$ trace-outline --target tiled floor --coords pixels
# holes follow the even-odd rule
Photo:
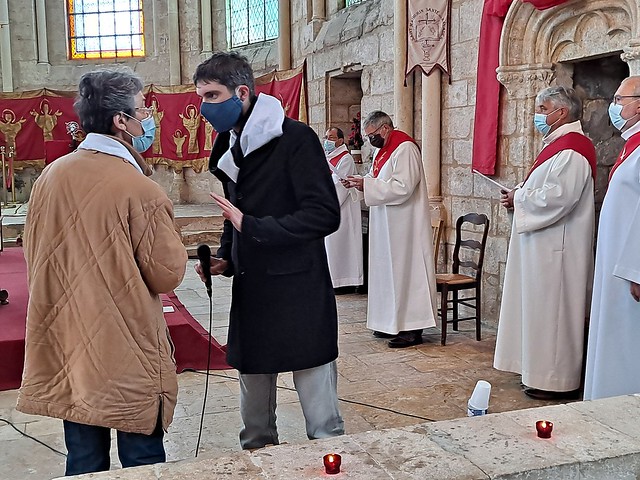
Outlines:
[[[346,295],[337,297],[340,319],[339,393],[347,431],[353,433],[465,416],[467,401],[477,380],[484,379],[492,383],[490,413],[540,406],[546,403],[529,399],[521,391],[519,376],[496,371],[492,367],[495,331],[488,327],[484,328],[482,342],[476,342],[471,324],[461,326],[466,332],[449,334],[446,347],[441,347],[439,330],[434,328],[425,332],[423,345],[406,349],[389,349],[385,340],[375,339],[366,328],[366,295]],[[200,449],[202,453],[214,450],[239,451],[237,435],[241,425],[238,409],[238,388],[235,371],[212,372],[210,379],[203,433]],[[64,458],[18,433],[0,420],[0,480],[47,479],[62,475],[64,471]],[[195,451],[206,376],[196,373],[179,374],[180,393],[174,421],[165,439],[169,461],[193,457]],[[18,429],[60,450],[64,450],[60,420],[24,415],[14,409],[17,391],[0,392],[0,417],[14,423]],[[281,442],[295,443],[306,441],[303,419],[290,374],[282,374],[279,381],[278,424]],[[189,311],[208,328],[208,301],[203,287],[193,270],[191,260],[185,280],[176,292]],[[226,342],[227,317],[230,301],[230,279],[214,278],[213,334],[222,343]],[[118,466],[114,449],[114,469]]]

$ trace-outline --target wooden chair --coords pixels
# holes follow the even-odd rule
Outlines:
[[[432,240],[433,244],[433,251],[434,263],[437,272],[437,268],[439,255],[439,251],[444,223],[443,219],[431,217],[431,223],[433,236]]]
[[[452,273],[436,274],[437,291],[441,293],[441,307],[439,311],[441,319],[441,345],[446,345],[447,324],[452,323],[454,331],[458,331],[458,322],[466,320],[476,320],[476,340],[481,341],[481,277],[486,243],[489,225],[489,219],[485,214],[469,213],[458,218],[456,224],[456,240],[453,255]],[[462,318],[459,317],[459,305],[474,309],[475,315]],[[477,226],[483,226],[482,232],[475,233],[464,229],[465,223]],[[475,296],[460,298],[459,294],[461,290],[475,289]],[[478,260],[468,260],[466,255],[463,261],[460,256],[461,249],[464,249],[466,254]],[[459,273],[461,267],[469,269],[474,274],[468,275]],[[448,319],[448,308],[450,302],[452,306],[452,319]],[[482,234],[480,242],[472,237]],[[452,300],[449,299],[449,292],[452,292]]]

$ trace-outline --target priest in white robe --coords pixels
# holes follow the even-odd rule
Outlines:
[[[422,343],[422,329],[435,326],[436,308],[436,287],[429,203],[420,151],[412,138],[403,132],[394,129],[391,119],[385,112],[374,111],[363,122],[364,131],[372,145],[377,148],[371,170],[365,177],[348,176],[346,184],[363,192],[365,203],[370,207],[369,220],[369,272],[367,326],[378,337],[392,337],[388,347],[403,348]]]
[[[572,88],[551,87],[540,92],[536,100],[535,126],[544,136],[542,149],[524,182],[509,192],[503,192],[503,205],[514,210],[513,222],[505,274],[494,361],[494,368],[521,374],[525,394],[538,399],[563,399],[578,398],[584,354],[584,337],[593,269],[594,201],[595,150],[591,141],[584,135],[581,127],[582,103]]]
[[[337,231],[325,238],[325,246],[327,253],[329,268],[334,289],[359,286],[363,284],[363,260],[362,227],[360,200],[356,194],[341,184],[340,179],[357,173],[355,162],[345,145],[344,134],[342,130],[336,127],[331,127],[326,131],[323,145],[340,205],[340,225]]]
[[[618,89],[609,108],[609,114],[614,126],[621,130],[626,143],[610,174],[609,184],[600,214],[586,367],[584,399],[589,400],[621,395],[640,393],[640,375],[638,370],[640,360],[640,296],[640,76],[634,76],[624,80]]]

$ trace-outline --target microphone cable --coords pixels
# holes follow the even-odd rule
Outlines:
[[[205,387],[202,408],[201,416],[195,452],[195,457],[198,456],[203,426],[208,390],[210,374],[211,351],[212,333],[212,327],[213,313],[212,308],[213,306],[211,289],[207,289],[207,293],[209,298],[209,321],[208,336],[207,361]]]

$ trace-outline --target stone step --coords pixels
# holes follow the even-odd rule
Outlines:
[[[181,232],[190,232],[205,231],[209,230],[213,231],[222,230],[224,219],[221,215],[211,215],[207,216],[194,216],[176,217],[175,221]]]

